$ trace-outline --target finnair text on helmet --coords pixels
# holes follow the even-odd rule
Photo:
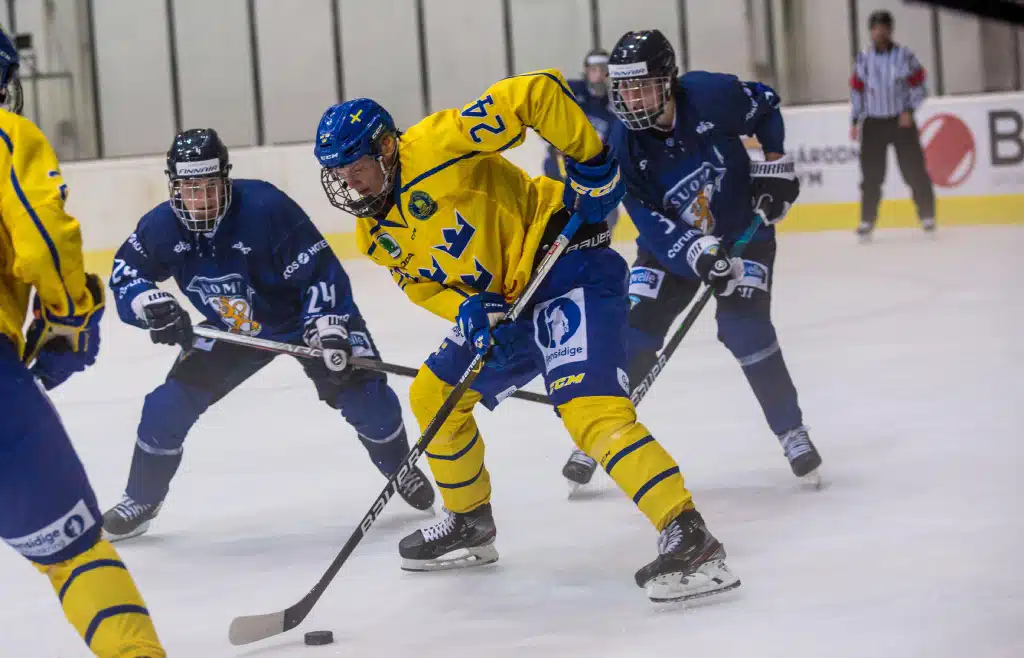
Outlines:
[[[648,75],[648,67],[646,61],[626,64],[609,64],[608,68],[609,78],[628,78],[644,76]]]
[[[179,162],[175,163],[176,174],[179,176],[196,176],[216,173],[220,171],[221,165],[218,159],[207,160],[194,162]]]

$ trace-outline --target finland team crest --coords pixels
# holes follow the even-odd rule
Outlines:
[[[569,363],[587,360],[587,334],[584,293],[582,288],[576,288],[563,296],[538,304],[534,311],[535,340],[543,355],[547,372]]]
[[[663,202],[665,206],[674,208],[681,219],[706,234],[711,234],[716,226],[711,207],[715,193],[719,191],[726,172],[725,168],[716,167],[708,162],[703,162],[700,167],[677,183],[664,195]]]
[[[203,303],[211,307],[220,317],[231,332],[249,335],[257,335],[263,326],[253,319],[252,297],[253,292],[240,274],[230,274],[221,277],[213,278],[195,276],[189,283],[185,290],[199,295]]]

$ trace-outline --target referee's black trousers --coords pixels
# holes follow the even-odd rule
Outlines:
[[[861,221],[872,226],[876,223],[881,195],[881,189],[886,173],[888,145],[894,144],[899,167],[904,180],[910,188],[920,218],[935,218],[935,198],[933,185],[927,172],[916,125],[905,128],[899,126],[897,117],[887,118],[869,118],[864,120],[861,132],[860,160],[862,176]]]

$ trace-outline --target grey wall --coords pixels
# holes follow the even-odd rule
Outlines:
[[[416,122],[426,111],[464,106],[505,75],[550,67],[559,68],[568,78],[580,75],[583,56],[595,43],[609,49],[626,30],[657,27],[674,43],[682,63],[685,42],[690,68],[718,70],[773,82],[787,103],[846,101],[851,64],[849,0],[476,0],[253,0],[259,84],[255,85],[247,0],[173,0],[181,127],[212,126],[234,147],[260,142],[258,98],[262,99],[262,139],[267,144],[309,141],[323,109],[342,98],[373,97],[388,108],[401,128]],[[176,129],[172,96],[167,0],[94,0],[95,49],[89,39],[87,0],[14,0],[19,30],[34,35],[39,71],[69,75],[73,82],[43,81],[30,101],[29,115],[36,113],[62,158],[91,157],[97,153],[90,54],[96,52],[99,122],[105,156],[156,154],[166,149]],[[941,55],[946,94],[1012,89],[1015,57],[1024,65],[1024,52],[1014,53],[1010,29],[944,11],[940,13]],[[937,64],[929,9],[904,4],[901,0],[856,0],[858,37],[862,48],[868,43],[867,17],[874,9],[888,8],[895,16],[897,40],[913,48],[929,72],[929,90],[935,94]],[[420,61],[420,5],[426,61]],[[769,42],[768,11],[774,16],[774,42]],[[9,21],[6,2],[0,1],[0,21]],[[506,28],[511,36],[511,64],[507,57]],[[770,67],[770,44],[774,44],[775,70]],[[426,98],[420,69],[426,70]],[[341,61],[341,82],[335,71]],[[598,30],[594,36],[595,5]]]

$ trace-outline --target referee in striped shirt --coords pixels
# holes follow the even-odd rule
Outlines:
[[[911,50],[892,41],[893,16],[885,10],[872,13],[869,18],[872,46],[857,55],[851,80],[852,122],[850,137],[854,142],[860,138],[861,190],[861,221],[856,233],[864,240],[869,239],[877,220],[882,184],[885,178],[888,145],[894,144],[900,171],[910,188],[923,229],[930,232],[935,230],[935,203],[934,188],[927,172],[913,113],[925,98],[925,71]]]

